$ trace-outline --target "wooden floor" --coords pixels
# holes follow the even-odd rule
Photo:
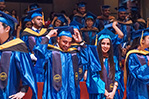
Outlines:
[[[89,94],[88,94],[85,82],[80,82],[80,88],[81,90],[80,95],[80,99],[89,99]],[[38,99],[42,99],[43,83],[42,82],[38,82],[37,84],[38,88]],[[30,87],[24,98],[22,99],[31,99],[32,93],[32,89],[31,91]]]

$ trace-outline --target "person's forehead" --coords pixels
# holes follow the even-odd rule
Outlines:
[[[126,12],[124,11],[122,11],[118,13],[122,14],[126,14]]]
[[[105,8],[107,9],[103,9],[103,11],[106,11],[111,9],[109,8]]]
[[[85,9],[85,7],[79,7],[79,9]]]
[[[71,37],[65,36],[61,36],[61,39],[73,39]]]

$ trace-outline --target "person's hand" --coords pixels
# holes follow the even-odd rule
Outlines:
[[[85,82],[87,78],[87,69],[84,74],[84,77],[83,78]]]
[[[21,26],[17,26],[19,27],[16,29],[20,31],[22,28]]]
[[[108,97],[109,99],[113,99],[115,94],[115,92],[110,92]]]
[[[104,94],[106,97],[106,99],[108,99],[109,95],[108,91],[106,89]]]
[[[57,29],[52,29],[54,30],[49,30],[51,31],[47,34],[49,37],[53,37],[57,36]]]
[[[30,55],[31,59],[31,60],[36,61],[37,61],[37,59],[34,54],[32,54]]]
[[[82,39],[80,33],[77,29],[74,29],[74,35],[71,36],[74,38],[74,39],[76,43],[78,43],[82,41]]]
[[[25,92],[21,92],[21,91],[13,95],[9,96],[9,98],[14,99],[21,99],[25,96]]]

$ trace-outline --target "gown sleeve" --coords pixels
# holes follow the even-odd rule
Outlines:
[[[137,54],[133,54],[129,55],[128,65],[129,73],[131,73],[134,77],[135,78],[141,82],[145,84],[149,84],[149,68],[148,64],[142,65],[140,63],[136,55]],[[145,56],[144,57],[145,59]]]

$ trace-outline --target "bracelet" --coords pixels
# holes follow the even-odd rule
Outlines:
[[[85,41],[82,40],[82,41],[78,43],[80,44]]]

